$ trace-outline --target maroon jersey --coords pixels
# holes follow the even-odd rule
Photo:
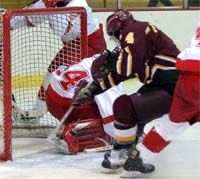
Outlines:
[[[116,70],[110,73],[108,79],[101,83],[102,87],[104,85],[108,87],[118,84],[120,82],[133,77],[137,75],[142,83],[145,83],[152,80],[154,74],[157,69],[162,69],[166,70],[171,69],[175,69],[176,57],[180,52],[172,40],[165,34],[154,26],[147,22],[135,21],[127,25],[122,31],[120,37],[120,41],[122,50],[118,58],[116,65]]]

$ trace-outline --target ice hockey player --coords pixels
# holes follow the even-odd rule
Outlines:
[[[200,25],[199,25],[193,38],[192,37],[190,46],[180,53],[177,58],[176,68],[181,71],[178,81],[177,81],[172,103],[169,114],[161,119],[147,134],[144,138],[142,142],[138,144],[131,150],[128,158],[123,166],[124,170],[122,177],[131,178],[135,176],[139,173],[146,174],[153,172],[155,168],[151,163],[156,156],[167,146],[176,138],[185,132],[189,127],[195,123],[200,121]]]
[[[87,97],[87,105],[81,106],[77,105],[74,97],[78,93],[87,93],[87,91],[83,92],[79,90],[89,82],[89,83],[93,82],[90,70],[93,61],[100,56],[100,54],[96,54],[91,57],[84,59],[79,63],[69,66],[62,65],[52,73],[49,79],[49,85],[46,91],[46,101],[48,110],[56,119],[60,120],[72,104],[76,106],[71,113],[65,120],[64,129],[62,132],[62,140],[56,139],[55,142],[59,150],[65,153],[74,153],[78,151],[77,144],[85,142],[79,149],[79,152],[86,148],[92,148],[96,147],[107,146],[107,144],[111,144],[112,138],[114,137],[113,124],[113,113],[112,106],[115,99],[126,92],[125,88],[126,82],[117,85],[104,92],[101,88],[95,85],[95,102],[92,95],[91,99]],[[112,58],[116,58],[119,53],[118,48],[115,48],[111,53]],[[69,131],[76,130],[76,135]],[[79,126],[85,126],[78,130]],[[76,139],[76,143],[71,142]],[[130,81],[127,82],[130,86]],[[83,141],[79,141],[80,138]],[[98,95],[96,94],[101,93]]]
[[[135,20],[131,13],[126,10],[120,9],[117,10],[108,17],[106,23],[107,34],[116,41],[121,47],[121,51],[118,58],[115,60],[109,58],[110,51],[105,51],[103,55],[96,59],[93,63],[91,69],[92,76],[99,85],[105,90],[117,84],[122,81],[133,78],[137,76],[143,85],[137,92],[129,95],[124,94],[120,96],[115,100],[113,105],[115,141],[114,148],[112,151],[106,153],[103,160],[102,165],[105,169],[117,169],[123,166],[124,163],[128,156],[127,155],[128,150],[137,139],[137,138],[142,136],[145,124],[168,113],[171,105],[174,88],[179,75],[179,73],[175,68],[177,54],[181,53],[172,40],[164,33],[155,26],[148,22],[144,22]],[[86,96],[77,96],[77,103],[84,104],[84,100],[81,98],[86,98]]]

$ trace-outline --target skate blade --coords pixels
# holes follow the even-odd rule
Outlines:
[[[146,176],[146,174],[144,174],[138,171],[134,171],[130,172],[131,171],[124,171],[123,169],[122,175],[121,173],[120,178],[139,178],[143,176]]]
[[[100,173],[101,172],[102,173],[109,174],[113,174],[122,172],[122,166],[121,168],[113,169],[112,169],[101,167]]]

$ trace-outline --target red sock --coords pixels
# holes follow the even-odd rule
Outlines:
[[[171,141],[166,141],[159,135],[155,129],[156,128],[152,128],[150,132],[148,132],[148,133],[145,137],[143,141],[143,145],[144,145],[151,151],[155,153],[158,153],[167,146],[170,142]]]

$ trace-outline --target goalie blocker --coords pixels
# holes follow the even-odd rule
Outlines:
[[[68,144],[68,149],[69,153],[74,154],[79,153],[77,152],[82,152],[86,149],[88,149],[102,147],[109,145],[111,142],[111,137],[107,135],[104,131],[102,121],[101,119],[87,119],[85,120],[84,120],[73,122],[65,126],[62,135],[63,140]]]

